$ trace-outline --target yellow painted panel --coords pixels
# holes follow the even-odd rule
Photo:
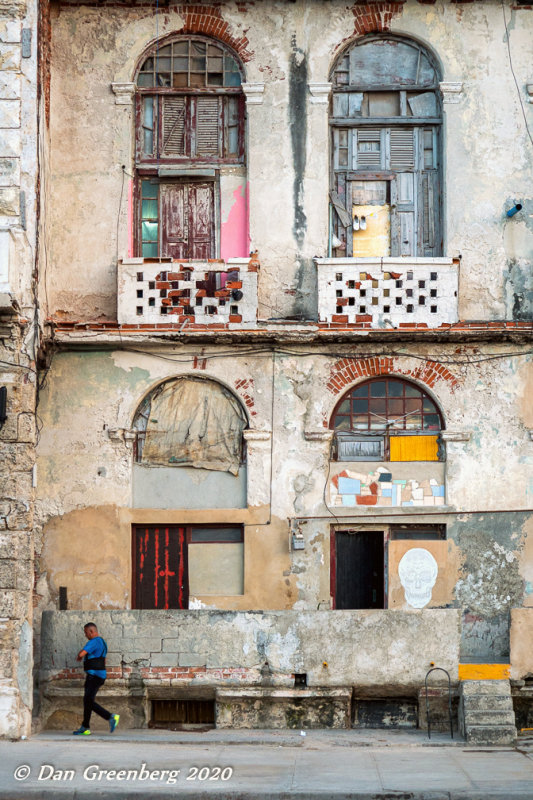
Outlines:
[[[437,461],[438,445],[437,443],[438,435],[431,435],[429,436],[390,436],[390,461]]]
[[[510,664],[499,664],[494,663],[490,664],[458,664],[458,676],[460,681],[467,680],[504,680],[510,678]]]
[[[358,217],[360,222],[363,216],[366,221],[366,229],[353,230],[353,256],[358,257],[384,257],[390,255],[390,205],[354,205],[352,211],[353,218]]]

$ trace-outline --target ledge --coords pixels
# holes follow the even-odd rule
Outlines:
[[[441,431],[440,436],[441,439],[446,442],[468,442],[471,438],[471,431],[458,431],[444,430],[446,431]]]
[[[334,434],[334,431],[330,429],[326,430],[310,431],[304,431],[304,438],[308,441],[331,442]]]

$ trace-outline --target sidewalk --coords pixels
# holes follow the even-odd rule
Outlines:
[[[187,799],[212,797],[222,800],[354,800],[488,800],[533,800],[533,744],[527,739],[515,748],[471,748],[440,733],[428,740],[423,731],[307,731],[304,737],[297,731],[236,731],[176,732],[156,730],[117,731],[114,735],[99,733],[80,739],[63,732],[46,732],[24,742],[0,742],[0,798],[18,800],[23,798],[74,799],[150,797]],[[19,768],[19,777],[30,776],[17,782],[13,774]]]

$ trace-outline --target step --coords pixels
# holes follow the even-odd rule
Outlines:
[[[465,719],[465,725],[476,725],[505,726],[515,726],[515,715],[512,709],[504,711],[498,710],[475,710],[473,711],[465,709],[464,715]]]
[[[515,727],[511,725],[498,726],[486,725],[474,725],[466,724],[465,729],[465,737],[468,744],[485,745],[510,745],[514,743],[517,737],[517,731]]]
[[[482,680],[478,681],[465,681],[461,682],[461,691],[464,696],[479,695],[503,696],[510,695],[510,682],[507,680]]]
[[[465,712],[468,712],[476,710],[508,710],[512,709],[512,699],[510,695],[490,695],[485,694],[481,695],[467,695],[463,697],[463,701]]]

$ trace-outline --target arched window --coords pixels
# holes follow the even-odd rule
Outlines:
[[[337,60],[330,77],[333,87],[332,105],[330,118],[332,158],[331,179],[331,198],[333,210],[333,231],[341,245],[333,248],[337,257],[348,256],[438,256],[442,254],[441,213],[441,105],[438,91],[439,75],[437,66],[429,52],[416,42],[390,35],[365,37],[352,44]]]
[[[138,219],[137,254],[146,257],[171,257],[175,259],[204,259],[218,257],[217,207],[219,190],[219,168],[224,165],[244,164],[244,96],[241,88],[242,70],[236,56],[225,45],[205,37],[181,37],[157,46],[143,60],[137,73],[136,158],[138,185]]]
[[[388,377],[369,380],[356,386],[339,401],[332,416],[331,426],[335,432],[337,460],[356,461],[435,461],[444,459],[439,434],[444,427],[441,414],[432,398],[422,389],[412,383],[396,377]]]
[[[136,434],[135,461],[147,465],[174,467],[193,467],[210,470],[231,472],[237,476],[243,457],[243,441],[242,432],[247,426],[247,419],[239,402],[230,392],[217,382],[208,379],[183,377],[167,381],[156,388],[142,401],[136,413],[133,424]]]

